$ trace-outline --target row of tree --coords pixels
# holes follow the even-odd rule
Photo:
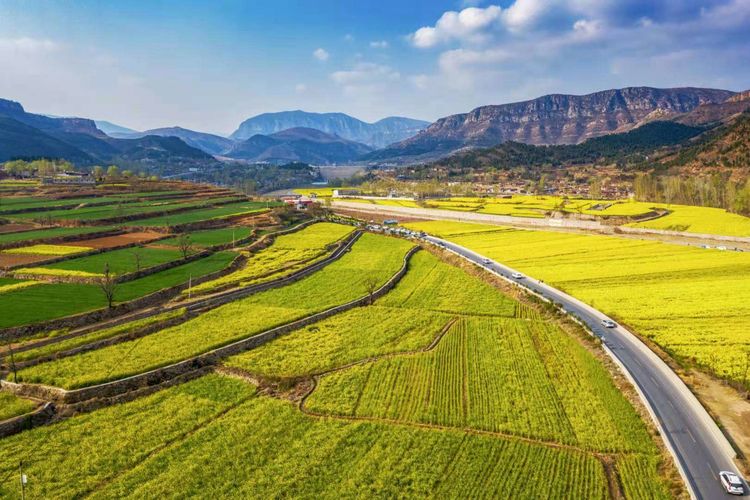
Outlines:
[[[33,161],[15,160],[9,161],[0,165],[3,171],[12,176],[17,177],[48,177],[68,171],[75,171],[76,167],[70,162],[63,160],[38,159]],[[91,175],[98,181],[108,180],[108,181],[139,178],[144,179],[149,178],[145,172],[134,173],[132,170],[127,170],[121,171],[119,167],[114,165],[106,167],[100,166],[94,166],[91,170]],[[155,180],[159,178],[151,175],[150,179]]]
[[[735,181],[729,178],[729,173],[717,173],[707,177],[662,176],[653,174],[638,174],[634,180],[634,195],[637,200],[673,204],[680,204],[721,208],[744,215],[750,215],[750,179]]]

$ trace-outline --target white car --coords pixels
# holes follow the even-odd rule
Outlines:
[[[484,258],[483,260],[483,264],[488,265],[492,263],[492,261],[488,258]]]
[[[735,495],[744,495],[744,490],[743,483],[737,474],[729,471],[721,471],[719,474],[720,481],[727,493]]]
[[[602,326],[603,326],[606,328],[616,328],[617,326],[618,325],[614,322],[608,319],[605,319],[601,321]]]
[[[515,272],[511,274],[511,277],[515,279],[523,279],[525,276],[522,274],[518,272]]]

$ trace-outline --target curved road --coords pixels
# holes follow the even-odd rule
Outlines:
[[[734,463],[735,452],[718,427],[698,401],[676,374],[655,354],[631,333],[619,325],[615,328],[604,328],[600,322],[608,316],[569,295],[539,281],[528,277],[517,279],[511,277],[515,270],[491,260],[466,248],[443,239],[427,236],[425,240],[434,244],[438,244],[468,260],[557,304],[584,323],[597,337],[601,338],[606,350],[632,382],[655,422],[667,446],[677,462],[678,468],[693,498],[702,499],[728,498],[718,480],[718,471],[723,470],[738,471]],[[745,483],[745,495],[748,496],[748,487]]]

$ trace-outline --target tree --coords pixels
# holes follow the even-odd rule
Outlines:
[[[101,181],[104,177],[104,170],[102,166],[97,165],[93,167],[92,174],[95,180],[97,181]]]
[[[138,250],[140,249],[136,248],[130,252],[133,257],[135,262],[136,272],[139,272],[141,269],[141,254]]]
[[[374,297],[374,293],[377,291],[379,283],[378,279],[374,276],[367,276],[364,281],[364,285],[368,295],[368,301],[369,305],[373,304]]]
[[[109,309],[112,309],[113,305],[114,297],[117,285],[116,277],[110,271],[109,264],[105,263],[104,273],[100,281],[100,287],[106,298]]]
[[[190,235],[186,233],[182,233],[178,238],[178,246],[182,254],[185,260],[192,251],[192,244],[191,240]]]
[[[123,178],[128,179],[132,178],[134,175],[132,171],[130,170],[126,170],[122,172],[122,176]]]
[[[602,182],[600,178],[595,177],[590,180],[590,187],[589,194],[591,198],[596,199],[601,199],[602,195]]]
[[[108,180],[114,180],[119,178],[119,169],[118,167],[114,165],[110,165],[107,169],[107,171],[106,176]]]

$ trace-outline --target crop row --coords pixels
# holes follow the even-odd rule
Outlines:
[[[106,299],[99,286],[90,284],[64,283],[53,283],[30,287],[6,293],[0,301],[0,328],[5,328],[36,323],[103,308],[107,305]],[[233,252],[218,252],[204,258],[149,275],[138,279],[118,284],[115,290],[115,303],[126,302],[161,290],[188,282],[190,278],[194,279],[226,268],[237,255]]]
[[[317,258],[325,256],[329,247],[352,232],[353,228],[345,225],[328,223],[316,223],[294,233],[278,236],[271,246],[250,255],[243,268],[220,278],[201,284],[192,291],[198,293],[207,293],[228,285],[240,285],[245,286],[265,280],[273,279],[292,272],[310,263]]]
[[[135,340],[34,366],[20,371],[19,380],[71,388],[81,387],[129,376],[195,356],[212,349],[363,296],[368,293],[371,279],[378,286],[384,283],[401,267],[403,256],[412,244],[401,240],[368,234],[358,240],[349,253],[320,271],[294,284],[260,293],[213,309],[191,320]]]
[[[310,409],[326,413],[372,417],[508,433],[605,451],[654,451],[653,443],[639,417],[614,386],[602,366],[578,344],[557,328],[536,322],[490,318],[464,318],[455,324],[433,351],[384,359],[325,376],[308,401]]]
[[[726,252],[659,242],[627,239],[615,237],[536,231],[512,230],[497,231],[497,227],[472,224],[428,222],[409,225],[414,228],[445,236],[458,243],[553,285],[633,327],[635,331],[650,338],[677,357],[694,361],[720,375],[741,383],[750,385],[750,254],[743,252]]]
[[[101,498],[185,497],[280,497],[331,498],[352,497],[525,498],[538,497],[541,483],[548,498],[606,498],[607,488],[603,468],[595,458],[585,454],[485,436],[365,423],[344,423],[306,417],[288,402],[253,395],[251,387],[237,380],[211,375],[136,401],[80,415],[53,425],[41,427],[0,441],[0,497],[18,496],[17,457],[24,456],[24,472],[28,478],[26,494],[35,498],[82,497],[92,493]]]

